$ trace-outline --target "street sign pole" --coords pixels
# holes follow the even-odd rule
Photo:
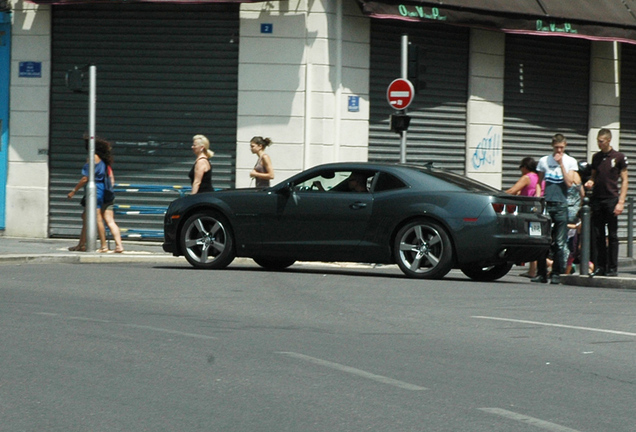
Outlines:
[[[408,73],[408,34],[403,34],[401,38],[401,78],[407,79]],[[407,130],[401,131],[400,146],[400,163],[406,163],[406,154],[407,134]],[[402,110],[402,114],[406,114],[406,109]]]
[[[89,145],[88,153],[89,169],[89,175],[87,187],[87,199],[85,211],[86,237],[86,250],[91,252],[96,250],[96,231],[96,202],[97,204],[95,177],[95,135],[96,113],[96,67],[90,64],[89,69]]]

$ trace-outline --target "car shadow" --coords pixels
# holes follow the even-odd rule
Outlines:
[[[409,278],[401,272],[397,266],[393,265],[360,265],[352,264],[352,266],[326,263],[299,263],[285,269],[277,270],[265,269],[255,264],[251,265],[243,263],[234,263],[224,269],[211,271],[235,271],[248,272],[302,274],[322,274],[351,276],[409,280],[417,281],[419,280]],[[419,281],[423,283],[434,281],[441,282],[446,281],[450,281],[462,283],[480,283],[469,278],[458,270],[453,270],[442,279],[434,280],[423,279]],[[153,266],[154,268],[172,270],[178,270],[203,271],[193,267],[186,263],[184,266],[164,265]],[[492,283],[517,285],[519,283],[511,280],[500,279],[495,281],[485,283]]]

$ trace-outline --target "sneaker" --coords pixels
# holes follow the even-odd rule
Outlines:
[[[552,276],[550,280],[550,284],[560,284],[560,276]]]
[[[531,282],[538,283],[547,283],[547,277],[545,276],[539,275],[531,279]]]
[[[608,277],[614,277],[618,276],[617,270],[615,269],[609,269],[606,273],[605,275]]]
[[[590,277],[599,276],[605,276],[606,274],[605,270],[601,267],[598,268],[589,274]]]

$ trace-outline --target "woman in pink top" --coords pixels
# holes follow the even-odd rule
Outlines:
[[[536,171],[537,163],[532,157],[524,157],[521,162],[519,168],[521,171],[522,175],[516,183],[505,192],[514,195],[529,196],[543,196],[541,184],[538,181],[538,175]]]
[[[521,171],[522,175],[516,183],[505,192],[514,195],[529,196],[543,196],[543,190],[542,185],[539,181],[538,175],[536,171],[537,163],[532,157],[524,157],[521,162],[519,168]],[[532,278],[536,276],[537,272],[537,261],[529,262],[529,267],[527,272],[520,275]]]

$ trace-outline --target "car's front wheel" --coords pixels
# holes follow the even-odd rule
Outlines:
[[[188,262],[193,266],[197,268],[210,269],[219,269],[227,267],[233,260],[235,256],[233,237],[227,220],[214,212],[208,213],[196,213],[189,217],[184,224],[180,235],[181,248]]]
[[[398,266],[408,276],[413,278],[436,279],[444,277],[452,268],[452,246],[448,235],[442,226],[432,221],[424,220],[417,220],[407,224],[398,231],[394,244],[394,253]]]
[[[512,268],[513,264],[504,263],[502,264],[488,266],[474,265],[467,265],[460,268],[463,273],[470,278],[477,281],[493,281],[504,277]]]
[[[280,259],[261,257],[254,257],[253,260],[260,266],[266,269],[271,270],[281,270],[287,268],[295,263],[295,259]]]

